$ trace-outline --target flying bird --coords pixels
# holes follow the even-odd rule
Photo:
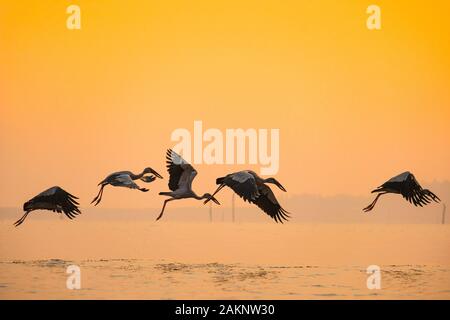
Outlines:
[[[101,186],[99,192],[95,198],[91,202],[91,204],[95,202],[95,206],[99,204],[102,198],[104,186],[110,185],[119,187],[123,187],[140,190],[140,191],[145,192],[149,191],[149,189],[139,187],[133,180],[140,180],[147,183],[153,182],[156,179],[155,176],[162,179],[162,176],[150,167],[146,167],[140,174],[135,174],[129,171],[122,171],[113,173],[108,176],[102,181],[97,185]],[[144,175],[149,173],[154,174],[149,176]]]
[[[290,215],[286,210],[281,207],[270,187],[266,183],[274,184],[283,191],[286,192],[286,190],[276,179],[272,178],[263,179],[254,172],[249,170],[245,170],[226,175],[225,177],[216,178],[216,184],[220,185],[212,195],[213,196],[219,192],[223,187],[227,186],[230,188],[245,201],[247,201],[256,205],[263,211],[278,223],[279,222],[287,221]],[[208,199],[205,204],[210,200]]]
[[[433,193],[427,189],[423,189],[418,182],[412,173],[407,171],[392,178],[380,186],[376,189],[371,192],[373,193],[377,193],[377,195],[371,204],[364,208],[363,211],[368,212],[372,210],[377,202],[380,196],[389,193],[400,194],[408,201],[416,206],[421,206],[429,204],[432,201],[438,202],[441,200]]]
[[[17,221],[14,224],[16,227],[22,224],[30,212],[37,210],[50,210],[54,212],[63,213],[70,219],[74,218],[81,213],[78,207],[79,203],[76,201],[77,197],[67,192],[58,186],[54,186],[44,191],[25,203],[24,202],[23,209],[26,213]]]
[[[208,193],[203,194],[202,196],[198,196],[192,189],[192,183],[197,174],[196,170],[178,154],[169,148],[166,154],[167,169],[170,176],[168,185],[171,192],[160,192],[159,195],[169,196],[170,198],[165,200],[160,214],[156,220],[160,220],[163,215],[166,206],[168,202],[180,199],[191,198],[199,200],[208,199],[206,200],[211,200],[220,206],[220,202]]]

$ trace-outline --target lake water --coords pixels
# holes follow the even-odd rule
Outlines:
[[[446,225],[338,225],[314,224],[306,225],[293,223],[284,225],[256,223],[241,224],[221,223],[171,223],[104,221],[27,221],[22,228],[11,227],[11,221],[2,220],[0,224],[0,299],[260,299],[450,299],[450,228]],[[81,290],[69,290],[65,284],[70,275],[65,271],[70,264],[80,267]],[[366,269],[370,265],[380,266],[381,289],[368,290]]]

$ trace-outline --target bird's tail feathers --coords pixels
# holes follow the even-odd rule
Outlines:
[[[170,196],[171,194],[171,192],[159,192],[159,196],[160,195]]]

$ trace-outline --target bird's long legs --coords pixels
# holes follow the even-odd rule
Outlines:
[[[388,192],[382,192],[384,193],[379,193],[375,198],[372,203],[363,209],[363,211],[367,212],[371,211],[374,207],[380,196],[387,193]]]
[[[99,204],[100,203],[105,185],[102,185],[100,189],[98,194],[97,195],[91,202],[91,204],[95,202],[95,206]]]
[[[162,217],[167,203],[170,201],[177,200],[174,198],[169,198],[171,199],[166,199],[164,202],[160,215],[157,217],[156,221],[158,221]]]
[[[211,196],[210,198],[204,201],[204,205],[205,204],[211,200],[214,196],[216,194],[224,187],[225,187],[225,184],[221,184]]]
[[[17,227],[23,223],[27,216],[31,211],[27,211],[21,218],[14,223],[14,226]]]

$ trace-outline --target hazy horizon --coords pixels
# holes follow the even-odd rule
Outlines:
[[[371,213],[365,213],[361,210],[374,199],[374,195],[369,193],[365,196],[338,195],[334,196],[324,196],[308,194],[298,195],[275,191],[280,202],[285,209],[292,213],[292,218],[288,223],[432,223],[430,224],[441,223],[442,218],[443,204],[450,204],[450,181],[424,184],[436,193],[441,199],[441,203],[432,203],[423,207],[416,207],[409,203],[400,195],[384,195]],[[126,219],[135,220],[151,220],[156,218],[160,211],[164,197],[155,195],[161,199],[160,207],[122,208],[115,208],[107,207],[108,201],[106,200],[96,207],[89,205],[82,199],[80,208],[83,213],[76,219],[87,220],[122,220]],[[206,222],[210,220],[209,213],[209,206],[195,200],[182,200],[176,207],[171,203],[167,206],[165,216],[159,223],[166,221],[179,221]],[[235,222],[250,222],[273,223],[275,222],[255,206],[244,202],[236,195],[235,200]],[[212,208],[214,222],[232,222],[231,203],[232,195],[231,190],[223,191],[217,196],[221,203],[220,207],[214,204]],[[0,219],[19,219],[23,212],[21,207],[0,207]],[[58,219],[59,215],[52,212],[37,211],[29,215],[25,223],[32,223],[34,219]],[[130,190],[114,188],[107,196],[111,197],[116,193],[134,193]],[[446,214],[446,223],[450,222],[450,215]]]

